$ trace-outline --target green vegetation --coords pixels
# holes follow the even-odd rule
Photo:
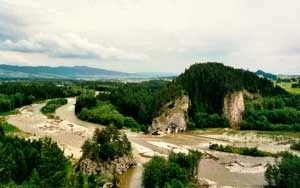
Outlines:
[[[300,95],[293,95],[287,94],[285,95],[281,95],[270,97],[258,98],[254,100],[246,100],[246,110],[244,113],[244,120],[241,125],[241,130],[253,130],[276,131],[300,131],[300,123],[299,125],[300,119]]]
[[[196,182],[197,175],[198,169],[198,165],[201,157],[201,153],[195,151],[191,151],[188,155],[182,153],[174,154],[176,153],[171,153],[167,161],[162,157],[153,157],[149,162],[145,164],[142,179],[142,183],[145,188],[153,188],[160,187],[173,188],[199,187]]]
[[[77,114],[78,118],[82,120],[100,124],[104,125],[108,125],[113,124],[118,128],[121,129],[122,127],[126,127],[131,129],[135,131],[146,131],[146,127],[141,125],[135,121],[132,117],[126,117],[118,112],[114,106],[108,101],[105,101],[97,100],[93,93],[87,92],[88,93],[83,93],[79,96],[77,98],[75,108],[75,112],[77,112]]]
[[[18,114],[20,112],[16,109],[13,110],[5,112],[1,112],[0,115],[1,116],[5,116]]]
[[[257,75],[271,80],[277,80],[277,76],[273,74],[265,72],[261,70],[259,70],[254,73]]]
[[[194,120],[195,123],[192,122],[194,121],[189,122],[189,129],[198,128],[204,128],[211,127],[209,128],[225,127],[229,127],[229,124],[227,120],[224,116],[216,114],[209,115],[209,114],[201,112],[197,112],[195,115]]]
[[[138,83],[128,83],[121,86],[111,91],[111,92],[107,98],[112,104],[116,106],[119,111],[126,116],[133,117],[138,123],[143,124],[151,124],[152,118],[160,114],[160,110],[166,103],[171,101],[177,98],[183,94],[182,89],[173,83],[159,80],[153,80],[155,81],[150,81]]]
[[[38,140],[26,140],[22,138],[15,137],[1,136],[0,139],[0,184],[13,184],[31,187],[62,187],[65,185],[67,170],[71,164],[64,156],[62,151],[58,148],[57,144],[52,142],[50,138],[46,138]]]
[[[0,118],[0,129],[1,129],[0,131],[1,133],[2,131],[2,134],[0,133],[1,136],[2,135],[6,134],[4,135],[13,134],[19,132],[20,130],[16,127],[6,122],[4,119]]]
[[[241,147],[236,147],[227,145],[225,146],[217,144],[212,144],[209,146],[209,150],[210,149],[223,152],[239,154],[239,155],[243,155],[256,157],[260,157],[275,156],[275,155],[269,152],[258,150],[258,149],[254,147],[255,148]]]
[[[300,187],[300,178],[299,180],[300,174],[300,158],[295,156],[289,155],[285,155],[282,160],[278,163],[274,165],[269,165],[265,173],[265,178],[268,184],[267,187],[278,188],[296,188]]]
[[[92,139],[86,140],[82,147],[83,154],[80,161],[87,158],[98,163],[109,162],[124,156],[128,156],[131,157],[132,153],[131,145],[124,133],[122,133],[113,126],[112,125],[100,130],[96,129]],[[111,182],[113,184],[113,188],[117,186],[117,179],[116,174],[112,174],[115,172],[111,172],[103,172],[95,174],[87,175],[81,174],[81,172],[76,172],[78,173],[74,175],[75,179],[75,183],[72,185],[80,185],[84,184],[84,187],[92,188],[101,187],[107,182]]]
[[[223,111],[224,97],[236,91],[246,90],[253,93],[259,93],[264,96],[268,96],[287,93],[279,87],[274,87],[272,82],[264,78],[260,78],[254,73],[225,66],[219,63],[199,63],[193,65],[182,74],[175,79],[176,84],[180,85],[188,94],[192,104],[189,113],[190,120],[193,122],[188,125],[193,125],[197,128],[222,126],[220,127],[228,126],[224,117],[222,117]],[[219,119],[214,123],[210,123],[212,119]],[[215,115],[212,117],[209,115]]]
[[[115,128],[116,127],[111,125],[101,130],[100,129],[96,129],[93,137],[91,140],[87,140],[82,147],[83,154],[83,158],[88,158],[95,161],[104,161],[113,160],[116,158],[131,154],[131,145],[127,138],[125,134],[119,131]]]
[[[65,104],[67,104],[67,99],[63,98],[56,98],[58,99],[53,99],[47,102],[47,103],[41,110],[42,113],[48,116],[52,116],[53,113],[55,113],[56,109]]]
[[[278,79],[276,82],[276,84],[284,89],[288,92],[292,94],[300,94],[300,79],[298,76],[298,78],[282,79]]]
[[[291,145],[291,149],[300,151],[300,141],[298,141],[296,142]]]
[[[81,112],[83,108],[91,108],[96,106],[97,102],[97,100],[95,96],[94,92],[85,92],[83,93],[76,98],[75,113],[77,115]]]
[[[31,104],[31,103],[47,99],[62,97],[76,96],[76,95],[80,94],[80,90],[74,88],[69,85],[63,86],[57,86],[54,82],[46,81],[22,81],[16,82],[10,81],[12,82],[0,82],[0,113],[8,112],[25,105]]]
[[[116,177],[109,173],[105,173],[86,175],[77,170],[76,163],[73,167],[70,160],[64,156],[63,151],[48,137],[37,140],[27,140],[23,138],[15,137],[11,137],[9,133],[19,131],[15,127],[1,121],[0,132],[0,187],[28,187],[32,188],[39,187],[69,187],[82,188],[80,187],[91,188],[101,187],[107,182],[116,183]],[[89,157],[104,161],[111,160],[118,157],[131,154],[131,147],[130,143],[125,135],[121,133],[112,126],[110,126],[101,131],[97,129],[92,140],[87,141],[82,147],[84,153],[84,157]]]

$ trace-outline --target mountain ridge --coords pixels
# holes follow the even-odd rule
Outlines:
[[[108,79],[112,79],[135,78],[142,78],[159,77],[163,77],[169,74],[164,73],[158,74],[160,73],[128,73],[124,72],[92,67],[84,66],[59,66],[55,67],[45,66],[22,66],[14,65],[0,64],[0,79],[83,79],[87,80]],[[173,76],[171,73],[169,76]]]

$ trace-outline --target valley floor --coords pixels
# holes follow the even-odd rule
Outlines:
[[[152,156],[156,155],[167,156],[170,151],[179,152],[188,152],[188,149],[197,149],[205,154],[199,165],[199,178],[204,178],[215,182],[218,187],[226,186],[239,187],[261,187],[265,184],[264,177],[264,172],[268,163],[275,163],[276,158],[268,157],[252,157],[213,151],[208,148],[210,144],[228,144],[236,146],[251,147],[257,147],[258,149],[275,153],[282,151],[289,151],[300,156],[300,152],[290,151],[290,144],[294,141],[300,138],[300,134],[285,134],[286,136],[262,134],[252,131],[233,131],[229,129],[210,129],[203,131],[195,131],[182,134],[160,135],[162,136],[145,135],[141,133],[136,133],[124,130],[132,144],[134,156],[138,164],[134,169],[131,169],[120,177],[122,187],[140,187],[143,164],[150,160]],[[79,159],[81,155],[81,147],[85,140],[92,136],[94,128],[103,126],[82,121],[77,118],[74,113],[75,98],[69,98],[67,104],[57,109],[55,115],[57,119],[49,119],[39,111],[46,104],[35,104],[21,108],[19,114],[6,116],[7,121],[16,126],[23,131],[31,133],[31,137],[39,137],[48,136],[59,143],[64,150],[66,155],[74,158]]]

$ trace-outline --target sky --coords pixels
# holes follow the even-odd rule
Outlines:
[[[166,72],[179,73],[196,62],[221,62],[227,65],[254,71],[260,69],[277,74],[300,74],[300,0],[294,0],[156,0],[4,0],[0,0],[0,64],[24,65],[33,66],[39,65],[48,66],[88,66],[128,72]]]

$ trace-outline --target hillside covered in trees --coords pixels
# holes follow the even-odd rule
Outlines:
[[[0,113],[7,112],[31,103],[39,101],[53,98],[66,97],[75,96],[80,94],[80,90],[76,89],[70,85],[62,86],[57,86],[54,82],[48,81],[12,81],[8,82],[0,82]]]
[[[189,120],[188,129],[211,127],[229,127],[228,121],[224,116],[224,98],[229,95],[237,91],[245,91],[261,98],[265,98],[284,97],[288,107],[292,100],[296,100],[283,89],[265,78],[258,77],[255,73],[240,69],[235,69],[224,65],[220,63],[196,63],[172,81],[164,81],[156,80],[137,83],[123,83],[113,84],[113,87],[106,85],[101,86],[104,92],[102,92],[96,97],[91,94],[84,94],[78,97],[77,100],[75,111],[80,119],[107,125],[113,123],[120,128],[124,126],[124,117],[131,118],[130,122],[134,124],[134,127],[142,127],[137,124],[148,126],[152,123],[153,118],[161,114],[165,105],[184,95],[188,95],[191,102],[189,110]],[[247,111],[249,106],[246,105],[245,119],[253,114]],[[94,85],[93,87],[99,88],[99,86]],[[146,130],[144,126],[142,130]]]

